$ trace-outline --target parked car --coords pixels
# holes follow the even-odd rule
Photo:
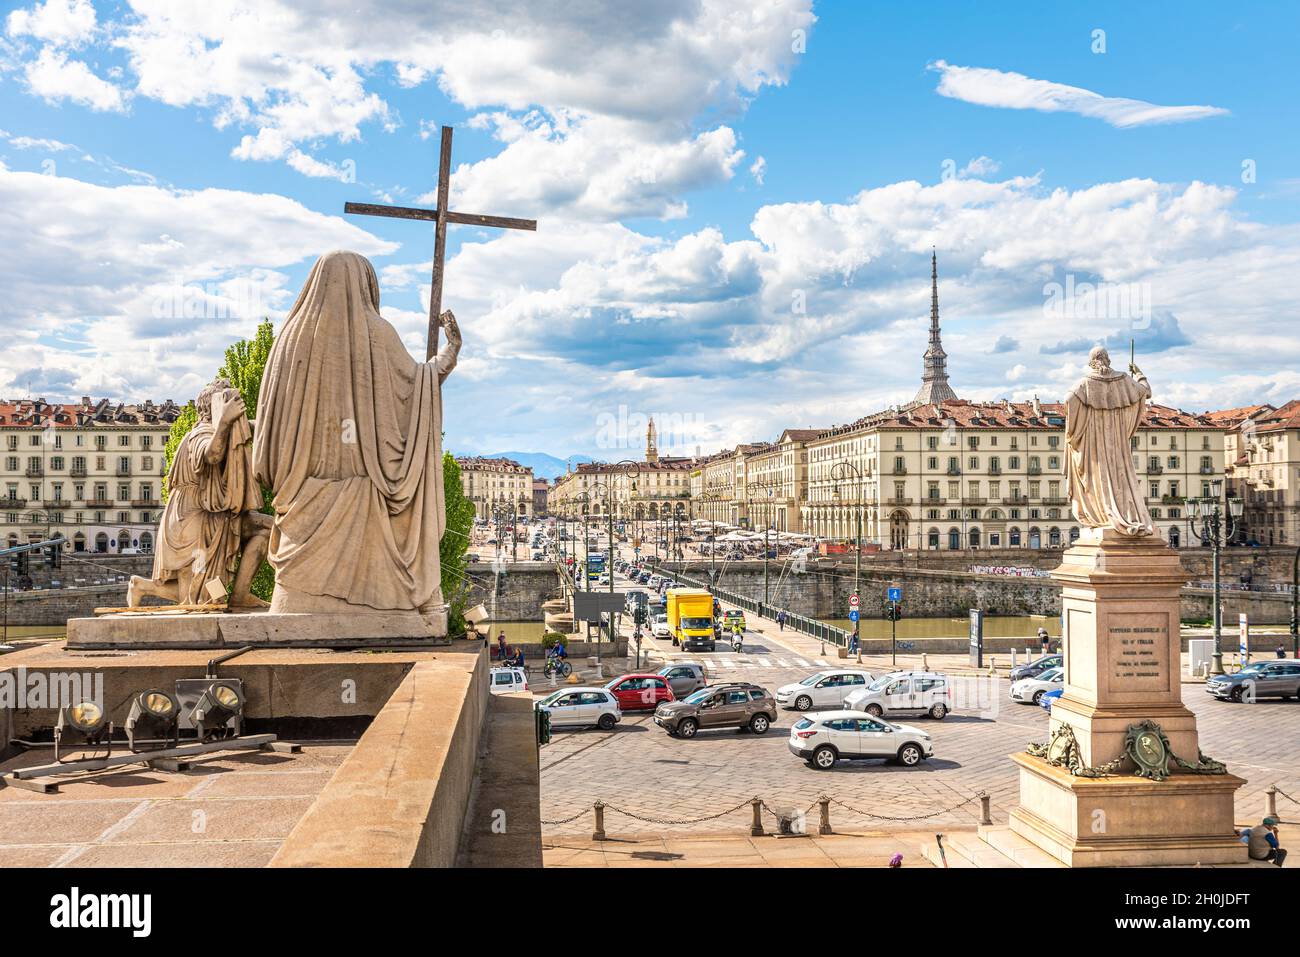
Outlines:
[[[1043,696],[1046,692],[1063,686],[1064,670],[1058,667],[1049,669],[1036,676],[1028,677],[1012,682],[1010,689],[1010,695],[1011,699],[1021,703],[1039,704]]]
[[[1052,668],[1059,668],[1063,666],[1063,656],[1059,653],[1053,653],[1041,657],[1012,669],[1009,676],[1012,683],[1025,678],[1035,677]]]
[[[1063,693],[1064,688],[1055,688],[1044,693],[1040,698],[1039,703],[1042,708],[1050,713],[1055,702]]]
[[[684,698],[700,688],[707,686],[707,678],[702,664],[691,662],[677,662],[659,669],[658,674],[666,678],[676,698]]]
[[[759,686],[747,683],[739,682],[705,687],[678,701],[662,704],[656,709],[654,721],[671,735],[692,739],[699,730],[721,727],[747,728],[757,734],[764,734],[776,719],[776,700],[771,694]]]
[[[838,760],[881,758],[896,760],[904,766],[911,767],[934,754],[930,734],[907,725],[896,725],[874,717],[865,717],[858,711],[842,709],[809,714],[799,719],[792,727],[788,745],[791,752],[805,760],[811,767],[821,770],[830,770]]]
[[[1233,674],[1213,676],[1206,680],[1205,691],[1220,699],[1236,702],[1267,697],[1300,697],[1300,660],[1275,659],[1261,663]]]
[[[490,693],[495,695],[516,692],[525,692],[530,691],[525,670],[517,667],[491,667],[490,672]]]
[[[852,710],[863,711],[877,717],[887,713],[927,713],[935,719],[942,719],[952,708],[951,682],[945,675],[931,672],[893,672],[877,678],[864,688],[850,692],[844,699],[844,707]]]
[[[658,674],[643,674],[639,673],[626,675],[613,679],[605,685],[606,690],[614,694],[621,711],[652,710],[663,702],[676,700],[667,678]]]
[[[558,691],[537,703],[536,708],[549,712],[552,727],[570,727],[595,726],[603,730],[612,730],[622,717],[617,700],[611,692],[599,687],[578,687]]]
[[[860,670],[831,669],[817,672],[796,683],[784,685],[777,689],[775,696],[779,707],[801,711],[831,708],[843,708],[845,698],[850,692],[864,688],[875,679],[871,673]]]

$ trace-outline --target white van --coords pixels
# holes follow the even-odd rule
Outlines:
[[[517,667],[492,667],[490,671],[490,693],[494,695],[530,691],[525,670]]]
[[[910,713],[915,714],[927,714],[936,719],[943,719],[952,708],[952,681],[944,674],[918,671],[905,672],[899,671],[880,676],[864,688],[849,693],[844,700],[844,708],[863,711],[876,717],[886,714]]]

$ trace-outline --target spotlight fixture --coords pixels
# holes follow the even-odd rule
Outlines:
[[[89,748],[96,748],[102,741],[107,743],[106,757],[111,754],[113,725],[108,722],[106,713],[102,707],[91,701],[83,701],[76,705],[60,708],[54,731],[55,757],[58,762],[63,763],[60,751],[65,735],[80,738]]]
[[[173,695],[159,689],[150,689],[139,693],[134,698],[125,726],[130,750],[135,753],[178,746],[179,741],[178,722],[180,710],[179,704]],[[146,746],[137,746],[137,737],[143,740],[152,739],[156,743]]]
[[[207,740],[211,738],[238,736],[242,730],[242,713],[244,702],[240,681],[232,680],[218,680],[211,682],[199,697],[190,714],[190,719],[196,729],[200,740]]]

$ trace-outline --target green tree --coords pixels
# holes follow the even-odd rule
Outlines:
[[[446,524],[439,548],[441,583],[444,599],[448,605],[448,634],[453,635],[463,634],[466,630],[464,614],[470,591],[468,575],[468,550],[475,513],[473,504],[463,493],[460,468],[451,452],[444,452],[443,472]]]

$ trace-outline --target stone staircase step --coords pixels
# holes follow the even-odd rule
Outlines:
[[[944,848],[946,856],[947,867],[951,869],[969,869],[978,866],[951,846],[951,836],[945,834]],[[945,866],[940,856],[938,846],[934,838],[929,838],[920,848],[923,857],[935,867],[941,868]]]
[[[995,850],[1009,860],[1015,866],[1026,868],[1061,868],[1066,866],[1060,861],[1020,835],[1012,831],[1008,825],[980,825],[978,835],[980,840],[987,846]]]

